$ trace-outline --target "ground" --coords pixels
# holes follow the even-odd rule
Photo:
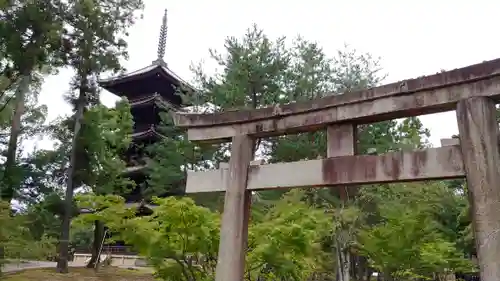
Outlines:
[[[153,281],[155,280],[150,272],[146,272],[141,270],[134,270],[110,267],[102,268],[96,273],[93,269],[79,268],[70,268],[70,273],[66,274],[60,274],[56,273],[54,268],[36,269],[29,269],[17,272],[7,273],[2,277],[2,281],[82,281]]]

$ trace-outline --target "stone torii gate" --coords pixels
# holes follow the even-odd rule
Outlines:
[[[175,113],[174,120],[176,125],[187,129],[189,140],[199,142],[232,142],[231,157],[228,166],[213,170],[187,173],[186,193],[226,191],[216,276],[217,281],[243,281],[251,191],[281,188],[314,187],[341,187],[351,185],[459,178],[467,177],[481,277],[482,281],[499,281],[500,277],[500,155],[498,143],[499,128],[496,119],[495,103],[500,101],[500,58],[450,71],[340,95],[332,95],[311,101],[257,109],[205,114]],[[460,139],[455,141],[445,140],[446,146],[415,151],[394,152],[381,155],[355,155],[356,126],[386,120],[449,111],[456,110]],[[328,139],[327,159],[261,165],[252,161],[254,140],[258,138],[326,129]]]

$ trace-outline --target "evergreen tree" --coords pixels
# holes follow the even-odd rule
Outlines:
[[[187,140],[187,136],[185,132],[174,126],[171,116],[167,110],[161,114],[161,121],[159,129],[164,138],[147,148],[147,152],[149,156],[148,167],[148,172],[149,178],[143,194],[147,200],[155,196],[176,195],[183,195],[186,183],[187,171],[190,170],[196,171],[210,169],[213,165],[214,153],[217,152],[217,148],[210,145],[197,145]],[[192,196],[197,202],[213,209],[219,209],[220,205],[219,194],[207,194],[199,195],[193,194]]]
[[[36,72],[48,65],[57,64],[56,55],[60,49],[63,21],[61,17],[64,6],[62,2],[55,0],[53,1],[8,1],[3,4],[0,14],[0,51],[2,55],[0,68],[3,79],[2,93],[4,105],[8,105],[12,99],[11,107],[13,111],[11,122],[11,126],[1,189],[0,198],[9,202],[14,197],[16,185],[16,160],[19,138],[22,128],[22,117],[26,110],[26,94],[30,92],[30,86],[35,78]],[[5,98],[8,89],[15,89],[13,96]]]
[[[72,82],[70,99],[74,101],[75,113],[73,117],[71,150],[65,198],[66,205],[61,232],[58,265],[58,272],[68,272],[68,246],[71,214],[70,212],[73,200],[73,190],[84,182],[84,178],[90,173],[82,173],[82,171],[92,171],[92,162],[85,150],[89,145],[82,141],[85,130],[84,115],[91,105],[98,103],[99,98],[96,79],[102,73],[106,71],[118,72],[121,68],[119,62],[120,58],[126,57],[126,43],[123,37],[126,33],[126,29],[133,23],[136,17],[135,12],[143,7],[142,0],[115,1],[111,0],[101,1],[95,1],[81,0],[70,3],[66,19],[68,26],[68,32],[65,36],[66,50],[62,57],[75,71],[75,76]]]

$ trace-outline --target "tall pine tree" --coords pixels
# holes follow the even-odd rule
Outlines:
[[[68,27],[68,32],[65,37],[67,48],[64,58],[75,71],[75,76],[71,85],[71,98],[74,103],[75,113],[73,117],[71,152],[69,162],[69,167],[65,198],[65,212],[61,231],[58,263],[57,267],[59,272],[68,273],[68,248],[71,214],[71,209],[74,189],[83,183],[82,170],[92,170],[91,162],[85,150],[85,146],[81,139],[85,130],[84,115],[91,105],[98,103],[99,99],[96,81],[100,74],[106,71],[121,71],[119,60],[126,57],[126,30],[136,19],[136,12],[142,8],[143,4],[141,0],[116,1],[112,0],[99,1],[87,0],[72,1],[67,11],[66,20]]]
[[[15,178],[18,143],[22,128],[22,117],[26,110],[26,97],[37,71],[41,70],[46,66],[53,64],[58,65],[58,59],[57,54],[60,49],[61,38],[63,24],[62,13],[64,6],[61,1],[7,1],[0,14],[0,48],[2,56],[2,75],[4,79],[3,91],[0,91],[1,95],[6,95],[6,89],[13,89],[15,93],[10,97],[3,99],[4,106],[12,103],[11,107],[13,111],[11,119],[11,127],[1,188],[0,198],[9,202],[14,197],[17,182]]]

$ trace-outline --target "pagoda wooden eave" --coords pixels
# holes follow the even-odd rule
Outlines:
[[[134,166],[126,167],[123,173],[126,174],[132,174],[143,171],[143,170],[147,168],[147,165],[138,165]]]
[[[180,77],[168,67],[165,63],[159,62],[155,62],[148,66],[138,70],[116,76],[98,80],[99,85],[107,90],[111,90],[112,86],[136,80],[154,73],[160,73],[175,80],[180,85],[186,88],[191,91],[196,92],[196,89],[186,81]]]
[[[154,125],[151,125],[151,126],[149,129],[139,132],[134,133],[131,135],[133,139],[141,139],[149,137],[152,137],[165,138],[167,137],[157,131]]]
[[[124,204],[124,207],[128,209],[131,209],[136,208],[134,209],[146,208],[150,210],[152,210],[158,207],[157,205],[149,204],[145,202],[129,202]],[[92,214],[96,213],[96,210],[84,208],[80,208],[82,209],[79,209],[79,214]]]
[[[128,208],[141,208],[141,207],[150,209],[151,210],[152,210],[158,207],[157,205],[149,204],[145,202],[138,202],[136,203],[125,203],[125,207]]]
[[[181,111],[185,112],[186,111],[182,108],[170,102],[164,98],[158,93],[154,93],[154,94],[143,97],[136,99],[131,100],[129,101],[130,105],[132,108],[136,107],[152,105],[156,104],[166,109],[172,109],[177,111]]]

